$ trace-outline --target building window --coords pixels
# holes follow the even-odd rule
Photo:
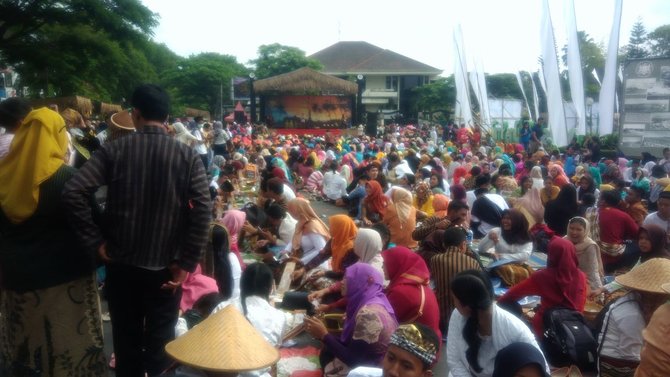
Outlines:
[[[386,89],[392,89],[396,91],[398,90],[398,76],[387,76],[386,79]]]

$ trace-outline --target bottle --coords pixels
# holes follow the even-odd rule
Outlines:
[[[466,232],[466,241],[469,248],[472,248],[473,242],[473,232],[471,229],[467,229]]]

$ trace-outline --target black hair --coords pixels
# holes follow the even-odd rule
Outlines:
[[[487,274],[481,271],[475,270],[467,270],[458,274],[451,282],[451,290],[462,306],[467,307],[471,309],[471,314],[468,318],[462,332],[463,337],[468,345],[466,352],[466,358],[471,368],[478,373],[483,370],[478,361],[478,355],[481,344],[481,339],[478,332],[479,322],[478,311],[490,308],[494,301],[493,286]]]
[[[286,210],[281,206],[275,203],[271,203],[265,210],[266,215],[270,218],[277,220],[282,220],[286,215]]]
[[[449,227],[444,231],[443,238],[443,243],[445,247],[449,247],[458,246],[462,244],[466,239],[466,233],[464,229],[460,227]]]
[[[264,299],[268,300],[271,292],[274,279],[272,271],[265,263],[253,263],[246,268],[242,274],[240,282],[240,295],[243,311],[246,317],[247,311],[246,302],[246,298],[252,296],[258,296]]]
[[[19,122],[23,119],[30,113],[31,109],[30,103],[25,99],[18,97],[12,97],[0,102],[0,124],[12,132],[17,127]]]
[[[267,190],[274,193],[278,195],[282,195],[284,191],[284,184],[282,180],[278,178],[272,178],[267,181]]]
[[[434,175],[437,179],[438,183],[437,182],[437,187],[441,189],[444,187],[444,180],[441,174],[438,173],[434,171],[431,175],[431,179]]]
[[[266,213],[263,209],[252,203],[248,203],[250,204],[245,205],[242,210],[246,215],[246,219],[252,226],[256,227],[263,226],[266,222]]]
[[[404,178],[406,179],[409,186],[414,186],[415,182],[416,184],[416,179],[414,174],[409,173],[405,173]]]
[[[381,238],[384,243],[382,249],[383,250],[389,249],[388,248],[390,241],[390,235],[391,237],[390,231],[386,225],[380,222],[372,225],[370,228],[378,232]],[[385,238],[388,241],[384,242]]]
[[[225,300],[220,293],[216,292],[205,294],[198,298],[193,305],[193,309],[198,311],[203,317],[209,316],[219,303]]]
[[[475,187],[479,188],[480,187],[486,185],[490,183],[491,179],[490,175],[486,174],[480,174],[482,175],[477,175],[477,177],[475,179]]]
[[[532,241],[529,231],[529,225],[525,216],[517,209],[507,209],[502,212],[502,217],[508,217],[511,222],[511,229],[508,231],[501,229],[501,236],[509,245],[518,244],[524,244]]]
[[[468,204],[462,201],[456,200],[452,200],[449,204],[447,209],[447,213],[458,211],[464,209],[470,210]]]
[[[473,176],[478,176],[480,175],[482,170],[480,166],[475,165],[475,166],[472,167],[470,173]]]
[[[662,178],[666,176],[667,174],[664,167],[661,165],[654,165],[651,170],[651,176],[655,178]]]
[[[531,181],[532,183],[532,179],[531,177],[526,175],[521,178],[519,185],[521,192],[522,197],[525,193],[526,195],[527,190],[524,185],[524,183],[527,181]]]
[[[582,205],[587,207],[591,207],[595,205],[596,199],[594,193],[584,193],[584,195],[582,197]]]
[[[603,201],[608,205],[612,207],[615,207],[619,204],[620,200],[620,195],[618,191],[614,190],[613,190],[602,192],[600,196]]]
[[[131,97],[131,104],[134,108],[138,109],[143,118],[152,121],[166,122],[170,109],[170,99],[167,92],[157,85],[153,84],[145,84],[136,88]]]
[[[486,188],[478,188],[474,190],[474,191],[475,196],[479,196],[487,193],[490,191]]]
[[[234,281],[233,283],[232,268],[229,260],[230,246],[230,238],[226,229],[222,226],[216,225],[212,227],[211,238],[213,252],[214,272],[214,276],[223,301],[229,299],[232,295]]]

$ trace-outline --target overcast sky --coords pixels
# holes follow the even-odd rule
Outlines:
[[[244,64],[256,57],[257,48],[263,44],[279,43],[300,48],[309,55],[340,41],[365,41],[396,52],[443,70],[445,75],[453,73],[452,29],[459,22],[463,27],[466,55],[480,58],[486,72],[495,73],[537,69],[540,52],[539,37],[539,21],[541,17],[541,0],[469,0],[452,2],[443,0],[341,0],[329,2],[316,0],[247,0],[243,2],[212,0],[142,0],[145,5],[160,15],[160,25],[155,30],[154,38],[182,56],[210,51],[234,55]],[[670,0],[624,0],[620,40],[620,46],[627,44],[632,26],[640,16],[648,31],[670,22]],[[614,0],[574,0],[578,30],[584,30],[597,42],[607,46],[614,10]],[[557,43],[559,49],[566,43],[564,15],[566,0],[549,0]]]

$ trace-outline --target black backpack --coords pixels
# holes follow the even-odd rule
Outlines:
[[[581,313],[570,309],[558,307],[550,309],[545,312],[543,318],[544,330],[543,339],[543,347],[545,355],[551,365],[562,367],[563,366],[576,365],[583,371],[592,370],[596,370],[597,364],[597,342],[594,337],[592,331],[587,325]]]

